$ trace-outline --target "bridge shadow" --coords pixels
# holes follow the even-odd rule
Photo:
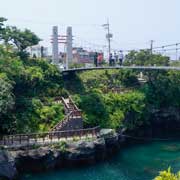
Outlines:
[[[64,84],[63,84],[65,89],[68,91],[69,91],[70,94],[85,94],[85,90],[86,91],[82,81],[78,75],[77,76],[77,72],[72,71],[72,72],[63,73],[63,79]]]

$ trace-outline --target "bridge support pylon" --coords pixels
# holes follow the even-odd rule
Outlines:
[[[67,27],[67,38],[66,53],[66,70],[70,69],[69,68],[69,63],[71,63],[73,58],[72,49],[72,40],[73,42],[72,33],[72,27]]]

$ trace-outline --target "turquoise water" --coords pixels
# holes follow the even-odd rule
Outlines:
[[[25,175],[21,180],[148,180],[152,179],[157,175],[160,170],[166,169],[170,166],[176,171],[180,170],[180,141],[176,141],[172,142],[157,142],[135,145],[128,147],[124,148],[112,159],[102,163],[93,166],[80,168],[76,168],[67,170],[61,170],[53,172],[40,174],[36,175]]]

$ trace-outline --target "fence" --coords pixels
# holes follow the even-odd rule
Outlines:
[[[23,145],[27,146],[33,144],[45,144],[55,142],[57,142],[62,139],[67,140],[70,138],[77,137],[81,139],[83,138],[90,137],[97,137],[99,133],[100,129],[99,127],[95,127],[93,128],[76,130],[62,131],[51,132],[45,133],[39,133],[25,134],[21,134],[4,136],[0,138],[0,145],[3,146],[18,146]]]

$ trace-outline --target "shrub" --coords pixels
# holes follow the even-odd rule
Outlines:
[[[179,172],[176,174],[172,173],[170,168],[166,171],[161,171],[159,175],[160,176],[158,176],[153,180],[180,180],[180,172]]]

